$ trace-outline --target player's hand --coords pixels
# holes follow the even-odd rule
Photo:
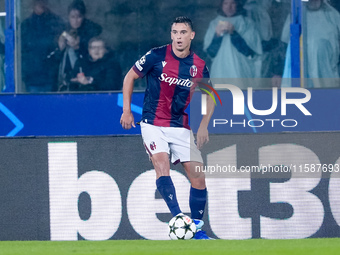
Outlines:
[[[128,112],[126,111],[125,113],[124,110],[120,120],[120,124],[122,125],[123,129],[131,129],[131,127],[134,127],[135,129],[134,118],[134,117],[132,113],[130,112],[132,111]]]
[[[209,135],[207,127],[204,127],[200,126],[197,133],[197,148],[200,149],[204,146],[203,145],[207,143],[208,141],[209,143]]]

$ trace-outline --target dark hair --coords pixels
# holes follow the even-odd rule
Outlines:
[[[179,16],[181,17],[176,17],[171,24],[171,26],[174,24],[180,23],[184,23],[188,25],[191,29],[193,31],[194,31],[193,24],[190,18],[185,16]]]
[[[78,33],[76,29],[71,28],[68,32],[68,34],[74,38],[75,40],[78,36]]]
[[[234,16],[241,15],[246,15],[246,12],[244,8],[243,7],[245,3],[245,0],[234,0],[236,4],[236,12]],[[223,4],[225,0],[221,0],[219,6],[218,11],[217,9],[217,13],[223,16],[226,16],[222,9]]]
[[[75,0],[69,5],[68,9],[68,13],[69,13],[73,10],[78,10],[81,15],[84,16],[85,16],[86,12],[86,7],[83,1],[81,0]]]

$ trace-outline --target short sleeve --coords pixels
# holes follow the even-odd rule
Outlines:
[[[138,60],[135,63],[133,67],[133,70],[138,74],[140,78],[143,78],[153,67],[156,62],[156,55],[154,51],[155,50],[151,50],[148,52]]]

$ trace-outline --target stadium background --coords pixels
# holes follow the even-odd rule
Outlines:
[[[29,95],[9,93],[0,95],[0,193],[1,207],[0,240],[52,240],[160,239],[166,239],[166,222],[170,217],[163,202],[153,186],[152,166],[145,153],[139,134],[139,128],[126,132],[118,125],[121,112],[121,93],[110,93]],[[208,233],[213,236],[228,239],[338,237],[340,220],[339,179],[336,173],[320,173],[308,173],[302,177],[259,178],[255,175],[247,176],[237,180],[226,177],[208,178],[210,185],[208,210],[205,217]],[[340,164],[338,101],[339,89],[311,90],[312,100],[305,106],[313,113],[309,118],[293,109],[287,117],[297,119],[299,123],[297,129],[267,128],[257,129],[243,128],[215,130],[210,125],[211,141],[203,152],[205,161],[209,163],[209,155],[222,152],[215,160],[221,164],[233,164],[237,166],[256,165],[263,161],[275,164]],[[115,24],[117,32],[106,35],[115,49],[132,55],[122,57],[126,69],[151,47],[168,42],[168,32],[167,25],[171,19],[186,10],[191,10],[196,20],[198,37],[195,46],[200,51],[200,41],[211,18],[215,15],[216,1],[113,1],[101,1],[99,7],[109,11],[104,15],[98,15],[95,8],[89,6],[94,2],[86,1],[89,11],[89,17],[101,24]],[[179,168],[174,168],[173,174],[181,202],[187,195],[188,182]],[[133,98],[135,119],[140,117],[143,93],[139,92]],[[18,22],[28,16],[28,2],[15,2],[19,12]],[[49,0],[57,13],[63,14],[62,6],[66,6],[69,2]],[[147,33],[143,30],[156,20],[161,24],[161,31]],[[268,90],[260,90],[256,92],[258,102],[268,101]],[[24,86],[20,82],[20,73],[16,72],[16,91],[20,92]],[[157,8],[168,10],[170,14],[158,19]],[[135,187],[143,188],[151,193],[138,194]],[[200,97],[195,97],[192,107],[200,106]],[[20,66],[20,55],[16,55],[16,64]],[[281,117],[278,110],[272,117]],[[227,91],[223,93],[224,98],[230,97]],[[262,151],[267,152],[268,158],[263,157]],[[231,112],[226,112],[225,116],[231,116]]]
[[[217,9],[220,0],[207,1],[203,0],[173,1],[141,0],[128,1],[124,0],[104,0],[98,1],[84,0],[87,8],[87,12],[86,17],[102,26],[103,30],[102,36],[113,50],[118,52],[117,56],[122,68],[124,74],[130,69],[134,62],[146,53],[151,48],[169,43],[170,37],[169,31],[170,29],[169,25],[174,17],[181,15],[188,15],[193,21],[195,26],[196,36],[192,46],[197,54],[209,63],[209,59],[203,49],[203,39],[207,29],[211,20],[216,17]],[[16,50],[16,61],[15,65],[17,70],[15,74],[16,80],[15,84],[17,92],[25,92],[25,84],[21,81],[20,64],[20,23],[31,14],[31,1],[15,1],[16,17]],[[271,15],[273,18],[273,38],[280,39],[282,28],[285,20],[290,10],[290,0],[278,1],[274,1],[271,10]],[[54,12],[67,20],[67,7],[73,0],[49,0],[49,5]],[[144,81],[138,81],[135,87],[137,89],[144,89],[145,85]],[[150,24],[156,24],[151,27]]]

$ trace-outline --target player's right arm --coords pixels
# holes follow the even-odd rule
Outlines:
[[[123,87],[123,113],[121,117],[120,123],[124,129],[130,129],[131,127],[135,127],[134,118],[131,112],[131,98],[133,90],[134,85],[134,81],[139,78],[143,78],[153,67],[155,62],[157,59],[156,55],[153,52],[153,50],[151,50],[142,56],[140,60],[136,61],[135,65],[131,68],[124,78]]]
[[[131,68],[127,74],[126,75],[123,82],[123,112],[120,121],[121,124],[124,129],[130,129],[131,127],[135,127],[133,113],[132,115],[131,108],[131,99],[135,80],[139,78],[139,75]]]

